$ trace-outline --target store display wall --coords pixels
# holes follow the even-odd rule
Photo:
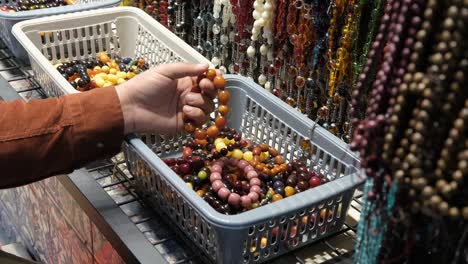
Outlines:
[[[35,256],[46,263],[74,263],[119,264],[124,262],[109,242],[98,229],[56,177],[52,177],[43,181],[17,188],[0,190],[0,228],[4,229],[11,237],[11,241],[22,241]]]
[[[366,58],[377,31],[386,0],[351,0],[347,1],[339,0],[210,0],[187,1],[183,0],[126,0],[122,4],[137,7],[144,10],[210,60],[217,68],[226,73],[239,74],[251,78],[263,87],[343,140],[349,142],[353,131],[350,116],[352,110],[351,95],[360,74],[365,67]],[[360,101],[364,106],[366,101]]]

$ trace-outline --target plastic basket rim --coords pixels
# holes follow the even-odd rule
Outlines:
[[[146,20],[159,30],[174,37],[177,37],[170,31],[152,18],[146,13],[140,9],[135,7],[113,7],[109,8],[96,10],[90,10],[86,11],[60,15],[49,17],[45,17],[22,21],[16,24],[12,28],[12,32],[15,37],[31,57],[38,61],[37,65],[43,69],[56,84],[58,84],[58,88],[65,94],[70,94],[79,93],[81,92],[74,89],[67,80],[66,80],[58,73],[50,62],[25,34],[24,29],[30,26],[36,26],[40,24],[45,24],[54,21],[54,23],[58,23],[62,20],[63,21],[82,18],[89,14],[96,16],[103,14],[120,14],[125,15],[125,13],[132,13],[139,19]],[[207,59],[197,52],[185,42],[181,42],[180,45],[184,48],[194,50],[193,56],[196,56],[199,63],[212,64]]]
[[[143,159],[152,166],[158,168],[162,171],[169,172],[170,175],[162,176],[178,190],[178,194],[182,196],[189,201],[195,210],[211,224],[217,226],[234,229],[242,229],[281,215],[287,215],[304,207],[311,206],[338,194],[355,188],[363,183],[366,177],[364,172],[354,166],[357,170],[355,172],[309,190],[267,205],[235,215],[225,215],[218,212],[208,204],[183,182],[183,180],[174,172],[139,138],[135,135],[131,135],[126,138],[127,144],[131,145],[139,155],[139,157]],[[307,119],[296,111],[292,109],[285,103],[271,94],[262,89],[258,91],[272,100],[291,114],[302,119]],[[232,80],[243,82],[249,85],[258,85],[244,76],[226,74],[227,88]],[[329,132],[319,126],[315,132],[327,135]],[[326,192],[324,196],[316,195],[320,192]],[[348,154],[357,157],[353,152]],[[312,122],[308,118],[305,122]],[[341,145],[346,145],[343,141]]]
[[[72,5],[53,7],[44,9],[30,10],[18,12],[0,12],[0,19],[9,20],[17,20],[32,19],[44,17],[57,15],[61,15],[65,13],[74,12],[86,11],[105,7],[118,5],[122,0],[102,0],[99,2],[87,3],[83,3]]]

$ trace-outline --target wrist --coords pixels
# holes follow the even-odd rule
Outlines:
[[[126,135],[130,133],[135,132],[135,126],[134,111],[135,107],[132,101],[124,84],[122,84],[115,87],[120,103],[124,121],[124,134]]]

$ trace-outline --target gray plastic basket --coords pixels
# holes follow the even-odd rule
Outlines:
[[[360,163],[355,153],[351,152],[346,144],[293,109],[245,77],[226,75],[227,87],[231,94],[231,112],[229,116],[229,126],[242,132],[243,136],[257,142],[268,143],[278,149],[289,160],[301,157],[306,157],[308,166],[318,169],[333,181],[268,205],[236,215],[223,215],[216,211],[185,184],[161,159],[181,154],[181,149],[187,138],[184,134],[171,137],[144,135],[146,144],[138,137],[129,138],[124,145],[124,149],[128,167],[135,178],[134,183],[137,191],[141,194],[154,206],[169,216],[172,221],[187,236],[209,257],[216,263],[260,263],[327,236],[341,229],[355,190],[364,180],[358,173]],[[313,148],[304,150],[298,145],[310,139]],[[260,245],[262,237],[267,239],[267,244],[263,249]],[[297,230],[296,235],[290,236],[293,225]],[[277,239],[273,241],[274,229],[277,233]]]
[[[0,36],[7,46],[13,53],[18,58],[24,62],[27,62],[28,56],[25,50],[13,36],[11,31],[13,26],[17,23],[26,20],[49,16],[83,11],[116,6],[120,4],[121,0],[75,0],[76,4],[67,6],[55,7],[51,8],[17,12],[13,13],[4,12],[0,11]],[[18,0],[0,0],[0,5],[15,2]]]

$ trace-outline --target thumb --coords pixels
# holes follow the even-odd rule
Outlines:
[[[179,63],[175,63],[173,64],[169,64],[161,65],[155,69],[157,73],[161,74],[169,78],[173,79],[177,79],[188,76],[197,76],[207,71],[209,66],[207,65],[209,64],[199,64]]]

